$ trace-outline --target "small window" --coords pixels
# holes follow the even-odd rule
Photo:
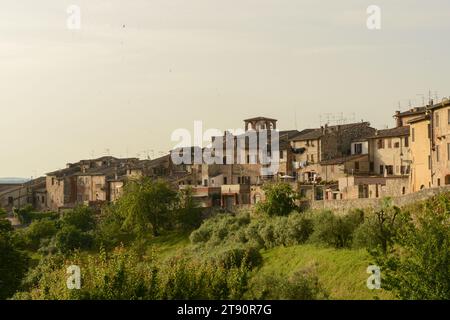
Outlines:
[[[436,112],[435,117],[435,127],[439,127],[439,113]]]
[[[204,186],[208,186],[208,180],[206,179],[204,179]]]
[[[12,197],[8,197],[8,205],[13,205],[14,203],[14,198]]]
[[[447,143],[447,159],[450,160],[450,143]]]
[[[448,109],[448,124],[450,124],[450,109]]]
[[[223,177],[223,184],[226,185],[227,183],[227,177]]]
[[[440,157],[439,156],[439,152],[440,148],[439,150],[439,145],[436,145],[435,149],[436,153],[436,162],[439,162]]]
[[[360,168],[358,160],[357,162],[356,160],[354,164],[355,170],[355,171],[359,171]]]
[[[400,142],[395,142],[394,144],[394,148],[399,148],[400,146]]]
[[[383,149],[384,147],[384,140],[382,139],[378,139],[377,144],[378,149]]]
[[[446,175],[445,178],[445,183],[446,185],[450,185],[450,175]]]
[[[284,150],[280,151],[280,159],[283,159],[284,155],[284,151],[282,151]]]
[[[411,134],[412,142],[415,142],[415,128],[412,128],[411,130]]]
[[[389,175],[393,175],[394,173],[393,171],[394,169],[392,165],[388,165],[387,167],[386,165],[386,173]]]
[[[409,139],[410,138],[406,137],[404,139],[404,145],[405,147],[409,147]]]

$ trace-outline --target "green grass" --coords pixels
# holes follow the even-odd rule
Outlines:
[[[330,295],[330,299],[345,299],[352,300],[359,299],[363,300],[370,299],[393,299],[392,294],[384,290],[369,290],[366,285],[366,280],[370,275],[366,273],[366,269],[371,263],[370,255],[364,250],[339,249],[320,247],[308,244],[289,247],[279,247],[269,250],[263,251],[263,264],[257,273],[271,273],[288,275],[300,269],[314,265],[320,281]]]
[[[163,235],[153,238],[149,240],[149,246],[146,253],[150,254],[153,251],[158,257],[163,259],[173,255],[181,251],[186,248],[190,245],[189,233],[182,233],[184,234],[176,233],[168,233]]]
[[[314,266],[320,281],[330,295],[330,299],[361,300],[374,299],[393,299],[394,297],[391,293],[384,290],[369,290],[366,285],[366,280],[370,275],[366,273],[367,267],[372,264],[371,259],[366,250],[342,249],[336,249],[309,244],[287,247],[278,247],[268,250],[262,250],[263,264],[256,272],[260,274],[268,274],[272,273],[285,275],[287,276],[300,269],[308,267]],[[155,252],[158,257],[162,259],[172,256],[190,247],[189,234],[169,233],[149,240],[150,245],[147,250],[148,253]]]

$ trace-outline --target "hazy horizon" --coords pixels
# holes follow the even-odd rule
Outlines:
[[[2,114],[0,119],[2,154],[0,177],[36,177],[63,167],[69,162],[105,155],[137,157],[156,156],[171,149],[177,143],[171,141],[171,133],[178,128],[193,130],[194,120],[202,120],[205,128],[225,129],[243,127],[243,119],[256,116],[276,117],[280,129],[300,129],[320,126],[329,114],[359,121],[363,119],[379,129],[395,125],[392,117],[400,102],[403,110],[422,104],[423,95],[428,100],[428,90],[432,90],[432,96],[450,96],[449,62],[450,48],[447,38],[450,33],[450,2],[442,0],[422,1],[344,1],[246,0],[199,0],[193,1],[171,0],[135,0],[127,3],[117,0],[59,0],[23,1],[1,0],[0,23],[0,103]],[[81,30],[69,30],[66,25],[67,9],[73,3],[81,8]],[[381,7],[381,30],[367,30],[367,7],[373,4]]]

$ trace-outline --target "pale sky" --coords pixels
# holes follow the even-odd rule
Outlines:
[[[450,96],[450,1],[446,0],[359,0],[122,0],[0,0],[0,134],[1,156],[0,177],[27,177],[41,175],[83,158],[108,154],[118,156],[157,155],[172,148],[171,133],[178,128],[193,129],[193,120],[203,120],[205,128],[242,128],[244,118],[259,116],[276,117],[280,129],[300,129],[320,126],[320,115],[332,114],[371,122],[374,127],[381,128],[394,125],[392,117],[400,101],[403,109],[408,109],[409,99],[414,106],[422,103],[421,93],[427,96],[429,88],[440,97]],[[67,9],[73,3],[81,8],[81,29],[76,31],[66,28]],[[367,30],[368,5],[378,5],[381,9],[381,30]]]

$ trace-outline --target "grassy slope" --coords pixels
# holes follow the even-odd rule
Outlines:
[[[393,297],[390,293],[383,290],[369,290],[366,286],[366,281],[369,276],[366,272],[367,267],[372,263],[369,254],[364,250],[342,249],[340,250],[308,244],[288,247],[278,247],[268,250],[263,250],[262,253],[264,261],[262,267],[256,272],[261,273],[274,273],[288,275],[302,268],[315,265],[318,275],[320,281],[330,294],[330,299],[392,299]],[[147,252],[154,250],[159,257],[165,258],[175,254],[186,248],[190,245],[188,234],[182,234],[170,233],[150,240],[150,245]]]
[[[163,259],[172,255],[173,255],[187,247],[190,243],[189,238],[189,234],[170,233],[151,239],[150,241],[150,245],[147,251],[149,253],[153,250],[159,258]]]
[[[288,275],[304,267],[308,267],[315,264],[319,280],[330,294],[330,299],[392,299],[393,297],[390,293],[383,290],[369,290],[366,285],[366,280],[370,275],[366,273],[366,269],[371,260],[369,256],[365,250],[359,250],[324,248],[311,245],[299,245],[290,247],[279,247],[269,250],[263,252],[264,263],[258,272],[267,273],[275,273]]]

